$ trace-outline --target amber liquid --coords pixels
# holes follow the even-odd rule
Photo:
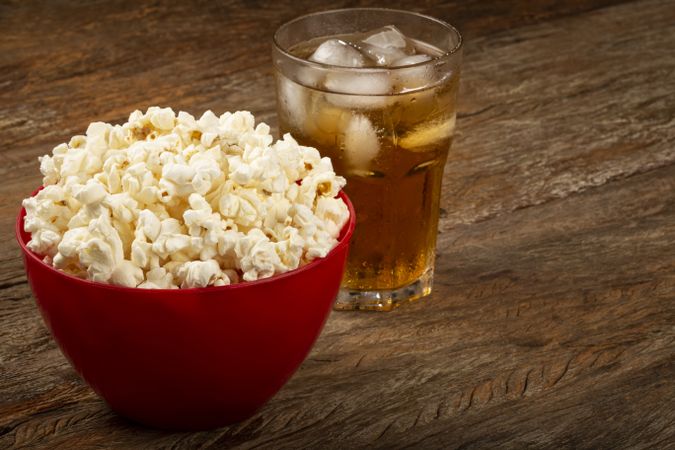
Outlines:
[[[357,214],[357,222],[343,285],[351,289],[367,290],[394,289],[411,283],[421,277],[424,272],[433,266],[439,213],[439,201],[443,167],[447,156],[448,140],[443,148],[435,148],[418,155],[395,146],[385,149],[379,164],[379,176],[364,177],[351,175],[339,167],[337,173],[345,173],[347,180],[346,192],[354,203]]]
[[[415,92],[377,96],[362,96],[330,93],[298,84],[277,73],[277,86],[280,97],[278,112],[280,133],[290,132],[299,143],[318,148],[322,155],[331,157],[336,173],[347,179],[346,192],[356,209],[356,228],[352,239],[343,286],[355,290],[380,290],[393,289],[408,285],[433,269],[439,211],[439,202],[443,170],[451,143],[455,114],[455,101],[459,74],[454,74],[440,84]],[[356,116],[376,130],[379,149],[372,158],[353,158],[354,139],[358,145],[359,136],[351,138],[344,133]],[[364,152],[371,152],[372,138],[364,137]],[[293,99],[283,97],[292,93]]]

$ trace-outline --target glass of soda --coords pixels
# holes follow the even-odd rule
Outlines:
[[[390,310],[401,303],[429,295],[432,285],[442,177],[454,130],[462,39],[456,28],[440,20],[412,12],[378,8],[352,8],[304,15],[284,24],[275,32],[273,54],[277,87],[279,133],[290,133],[300,144],[314,147],[332,159],[336,173],[347,178],[346,192],[355,206],[357,221],[341,291],[335,305],[336,309]]]

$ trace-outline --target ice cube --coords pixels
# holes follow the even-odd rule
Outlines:
[[[396,48],[379,48],[371,46],[364,46],[363,49],[364,53],[368,55],[378,66],[388,67],[392,65],[394,61],[404,58],[407,54]]]
[[[417,64],[428,61],[432,59],[429,55],[423,54],[417,54],[415,55],[406,56],[393,62],[392,67],[399,67],[412,65]]]
[[[304,87],[294,82],[283,76],[279,76],[278,81],[279,90],[280,108],[284,110],[285,114],[289,121],[291,126],[301,128],[306,121],[307,117],[307,108],[308,96]]]
[[[435,68],[433,64],[427,64],[411,67],[406,67],[433,60],[430,56],[422,54],[407,56],[396,61],[392,65],[397,68],[394,75],[396,88],[396,92],[406,92],[423,88],[432,85],[437,77]]]
[[[312,67],[296,67],[295,70],[295,78],[301,85],[313,88],[320,88],[323,80],[323,75],[324,74]]]
[[[391,85],[390,76],[386,73],[360,71],[358,72],[336,72],[327,74],[324,83],[324,87],[331,92],[338,92],[350,94],[371,95],[385,95],[390,93]]]
[[[430,145],[447,138],[451,137],[455,127],[456,115],[454,114],[444,120],[440,120],[429,123],[424,123],[416,127],[411,131],[405,134],[399,139],[398,144],[401,147],[413,151],[419,151]]]
[[[324,134],[331,135],[335,135],[341,132],[346,122],[351,116],[350,112],[344,109],[333,106],[327,103],[324,103],[315,108],[311,115],[317,128]]]
[[[379,48],[396,48],[404,50],[412,45],[405,36],[405,35],[398,30],[398,28],[392,25],[389,25],[366,33],[367,37],[361,40],[362,42]]]
[[[345,158],[348,164],[355,168],[366,170],[370,162],[376,157],[380,150],[380,146],[377,131],[368,117],[360,114],[354,114],[345,128],[344,133],[344,150]]]
[[[364,72],[356,72],[344,73],[336,72],[327,74],[324,83],[325,90],[333,92],[326,94],[326,99],[334,105],[345,108],[358,109],[371,109],[380,108],[388,105],[392,99],[389,95],[391,92],[391,77],[386,73],[375,73],[363,71]]]
[[[329,39],[322,43],[308,59],[311,61],[338,66],[349,67],[363,67],[365,64],[365,58],[355,47],[344,41],[337,39]]]
[[[337,94],[326,94],[325,96],[327,101],[333,105],[342,108],[353,110],[372,110],[380,108],[385,108],[396,101],[395,97],[391,96],[377,96],[359,95]]]
[[[405,37],[395,26],[390,25],[366,33],[367,37],[361,40],[359,47],[367,55],[379,66],[391,66],[395,60],[399,60],[407,56],[415,54],[415,48],[412,42]]]
[[[308,115],[308,120],[304,127],[303,132],[307,135],[312,136],[313,141],[319,146],[333,147],[338,145],[344,130],[351,117],[351,112],[343,108],[335,107],[321,98],[317,98],[311,106],[311,110]]]

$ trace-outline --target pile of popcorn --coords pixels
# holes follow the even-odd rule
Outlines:
[[[334,173],[331,161],[313,148],[301,146],[288,134],[274,143],[266,123],[255,124],[253,115],[246,111],[216,115],[208,110],[198,120],[186,112],[175,113],[171,108],[150,107],[146,113],[135,110],[124,125],[112,125],[100,122],[90,123],[85,136],[74,136],[68,144],[60,144],[48,155],[39,158],[44,188],[38,194],[23,201],[26,212],[23,228],[32,235],[28,247],[54,267],[79,277],[128,287],[163,288],[219,286],[265,278],[294,269],[318,257],[323,257],[336,245],[338,236],[349,215],[347,205],[336,196],[346,181]]]

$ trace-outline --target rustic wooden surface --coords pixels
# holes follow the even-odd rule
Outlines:
[[[271,33],[278,24],[305,11],[355,5],[363,2],[147,2],[36,2],[19,0],[0,3],[0,380],[0,447],[177,447],[283,447],[552,448],[675,448],[675,8],[672,1],[549,0],[543,1],[392,2],[395,6],[427,12],[459,25],[467,38],[457,137],[446,169],[435,293],[428,299],[387,314],[333,313],[309,358],[287,385],[256,416],[240,424],[208,432],[170,433],[143,428],[113,414],[74,373],[51,339],[32,300],[13,235],[13,221],[21,199],[40,183],[36,157],[84,129],[90,120],[122,121],[131,110],[158,104],[191,111],[248,109],[274,125],[274,97],[269,53]]]

